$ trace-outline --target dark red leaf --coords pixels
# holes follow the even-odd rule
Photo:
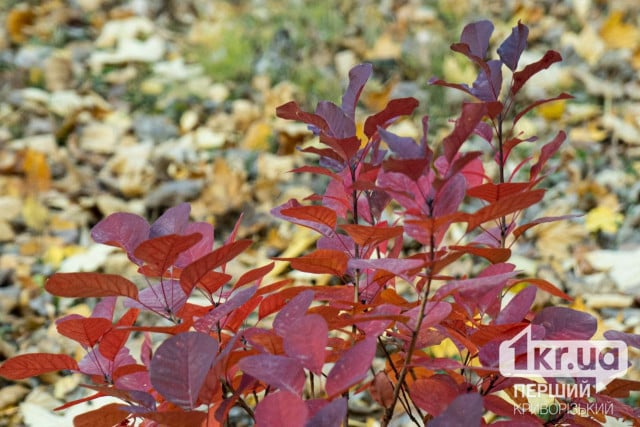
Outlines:
[[[150,364],[149,373],[152,385],[165,399],[181,407],[192,409],[195,407],[200,389],[215,358],[218,347],[218,342],[207,334],[196,332],[184,332],[169,338],[162,343],[155,352]]]
[[[511,92],[513,95],[517,94],[522,87],[531,77],[544,69],[548,68],[553,64],[562,60],[561,55],[557,52],[549,49],[541,59],[534,63],[526,65],[521,71],[514,72],[513,77],[513,84],[511,88]]]
[[[566,215],[553,217],[547,217],[539,218],[528,223],[520,226],[514,229],[513,232],[514,237],[517,238],[529,229],[539,224],[557,221],[575,218],[581,216],[577,214]]]
[[[225,264],[241,253],[252,244],[251,240],[246,239],[228,243],[206,255],[202,257],[185,267],[181,274],[180,281],[182,288],[186,295],[190,295],[193,288],[208,272]]]
[[[282,390],[297,394],[301,392],[305,382],[306,377],[301,363],[296,359],[284,356],[267,354],[247,356],[238,362],[238,368],[247,374],[267,384]]]
[[[372,363],[375,353],[377,342],[375,337],[367,337],[342,354],[328,374],[325,387],[328,396],[335,396],[345,391],[352,386],[363,380]]]
[[[512,32],[504,41],[497,50],[497,52],[502,61],[510,70],[515,71],[522,53],[527,48],[527,41],[529,30],[527,26],[518,21],[517,26],[513,27]]]
[[[419,103],[415,98],[409,97],[408,98],[394,99],[390,101],[383,110],[367,118],[364,125],[364,132],[367,137],[371,138],[379,129],[383,129],[390,125],[395,120],[399,117],[412,114],[419,104]]]
[[[72,358],[65,354],[34,353],[15,356],[5,361],[0,367],[0,376],[8,379],[15,380],[23,379],[46,373],[63,370],[80,371],[77,362]]]
[[[301,271],[318,274],[329,274],[341,277],[346,273],[348,257],[345,253],[337,250],[327,249],[318,249],[308,254],[297,258],[273,258],[274,260],[289,261],[292,268]]]
[[[256,425],[263,427],[279,427],[284,425],[286,419],[286,427],[304,427],[308,416],[308,409],[303,399],[297,394],[285,391],[278,391],[278,392],[270,394],[263,398],[257,406],[255,410],[255,419]]]
[[[60,334],[74,340],[84,347],[93,347],[108,330],[112,328],[112,323],[110,320],[103,318],[87,318],[82,317],[65,320],[61,318],[56,324],[56,328]]]
[[[128,412],[122,409],[124,405],[117,403],[111,403],[94,410],[88,411],[74,417],[73,422],[74,427],[113,427],[114,425],[118,425],[129,416]]]
[[[113,274],[106,274],[86,272],[79,273],[56,273],[48,279],[45,285],[45,289],[50,293],[57,296],[75,298],[101,297],[112,296],[125,296],[136,300],[138,296],[138,290],[135,284],[127,279],[121,276]]]
[[[136,414],[144,417],[146,419],[155,421],[160,425],[164,427],[202,427],[207,417],[207,413],[199,411],[191,411],[173,410],[166,412],[153,412]]]
[[[560,131],[552,141],[542,147],[538,162],[534,164],[531,168],[530,173],[530,181],[535,180],[538,176],[546,163],[555,153],[566,139],[566,135],[564,131]]]
[[[284,119],[300,121],[312,125],[320,130],[327,131],[328,126],[324,118],[316,114],[304,112],[295,101],[291,101],[276,108],[276,116]]]
[[[615,378],[606,386],[605,390],[604,390],[599,393],[615,398],[624,398],[629,397],[631,391],[635,392],[640,391],[640,382],[621,378]],[[610,340],[612,338],[606,337]]]
[[[463,103],[461,116],[457,119],[453,130],[442,142],[445,156],[450,164],[458,152],[461,146],[472,134],[486,113],[486,107],[484,103]]]
[[[344,224],[339,227],[346,231],[348,235],[352,238],[357,245],[364,246],[374,246],[382,242],[396,237],[402,235],[404,229],[400,226],[391,227],[387,226],[369,226],[353,224]]]
[[[573,299],[565,293],[561,291],[558,287],[543,279],[535,278],[526,278],[512,283],[512,286],[523,282],[528,283],[550,294],[564,299],[567,301],[572,301]]]

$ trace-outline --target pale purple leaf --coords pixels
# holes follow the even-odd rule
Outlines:
[[[565,307],[555,306],[543,308],[534,318],[531,323],[543,326],[546,331],[545,339],[550,340],[588,340],[594,335],[597,329],[597,319],[590,314]],[[571,324],[570,328],[566,327]]]
[[[255,421],[257,426],[264,427],[281,427],[284,425],[292,427],[304,427],[307,420],[308,410],[304,401],[296,394],[284,391],[278,391],[278,392],[270,394],[263,398],[256,407],[255,412]]]
[[[339,398],[325,405],[320,409],[309,419],[305,425],[305,427],[340,427],[347,413],[347,402],[346,398]]]
[[[342,103],[341,108],[346,115],[352,120],[355,120],[355,111],[359,97],[364,87],[372,72],[372,65],[368,63],[364,63],[354,66],[349,72],[349,84],[342,98]]]
[[[492,60],[487,62],[487,66],[488,68],[480,70],[477,78],[474,82],[470,92],[477,98],[482,101],[488,102],[489,101],[496,101],[499,96],[502,84],[502,72],[501,68],[502,64],[499,60]],[[487,69],[489,73],[487,77]]]
[[[200,390],[216,356],[218,349],[218,342],[207,334],[196,332],[183,332],[167,339],[157,349],[151,361],[149,370],[151,382],[156,391],[169,401],[183,408],[194,409]]]
[[[614,330],[610,330],[603,333],[604,337],[609,340],[619,340],[625,342],[629,346],[640,349],[640,334],[627,333],[619,331]]]
[[[329,127],[329,136],[339,139],[355,136],[356,132],[356,129],[354,120],[348,116],[345,112],[336,105],[328,101],[322,101],[318,103],[316,110],[316,114],[324,118]]]
[[[498,54],[502,61],[510,70],[515,71],[516,69],[521,55],[527,46],[527,41],[529,30],[527,26],[518,21],[517,26],[513,27],[512,32],[504,41],[497,50]]]
[[[264,354],[247,356],[238,362],[238,368],[247,374],[263,382],[276,388],[298,394],[302,391],[306,378],[302,364],[296,359],[280,355]]]
[[[131,213],[126,213],[118,212],[110,215],[103,219],[94,226],[91,231],[92,238],[95,242],[123,248],[127,253],[130,259],[140,266],[143,263],[132,255],[139,244],[149,237],[150,226],[146,220],[139,216]]]
[[[151,226],[149,236],[151,238],[172,234],[183,234],[184,230],[189,222],[189,215],[191,208],[190,204],[185,202],[180,204],[165,211]]]
[[[378,132],[381,138],[387,145],[392,152],[397,155],[399,159],[419,158],[424,156],[425,154],[422,149],[413,138],[407,137],[401,137],[378,126]]]
[[[139,292],[137,301],[132,299],[126,299],[123,304],[126,308],[137,308],[143,310],[153,311],[157,313],[167,314],[176,313],[182,308],[189,297],[184,292],[178,280],[168,279],[163,279],[161,282],[150,286]]]
[[[479,427],[482,423],[483,408],[482,397],[476,393],[469,393],[460,395],[453,400],[446,410],[432,420],[429,424],[430,427],[451,427],[455,426],[474,427]]]
[[[507,273],[498,274],[487,277],[478,277],[470,279],[465,279],[449,281],[449,282],[437,290],[434,296],[434,299],[441,299],[455,292],[462,292],[470,290],[475,290],[482,291],[497,286],[504,286],[509,279],[517,275],[517,272],[505,272]]]
[[[434,202],[432,216],[438,218],[456,212],[466,194],[466,180],[462,174],[456,174],[451,176],[437,192]]]
[[[208,253],[210,253],[213,247],[214,239],[214,229],[212,225],[206,222],[188,223],[182,234],[187,235],[194,233],[199,233],[202,235],[202,239],[188,249],[181,253],[175,263],[176,267],[184,268],[184,267]]]
[[[364,379],[370,367],[375,354],[377,344],[376,337],[367,337],[342,354],[328,374],[325,387],[327,394],[331,397],[343,392]]]
[[[235,290],[232,296],[225,302],[216,306],[206,314],[195,322],[194,329],[201,332],[209,332],[212,328],[218,322],[231,313],[236,309],[246,303],[255,293],[257,289],[257,285],[253,285],[244,288]]]

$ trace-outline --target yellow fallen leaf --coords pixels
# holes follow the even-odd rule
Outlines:
[[[32,9],[31,9],[22,5],[11,10],[8,14],[5,21],[7,32],[11,40],[15,43],[22,43],[26,41],[27,35],[25,30],[33,24],[35,19],[35,15]]]
[[[548,120],[557,120],[561,118],[565,110],[565,100],[559,100],[540,105],[537,110],[539,115]]]
[[[50,169],[47,162],[45,154],[39,151],[27,149],[24,155],[24,161],[23,166],[27,179],[28,184],[31,189],[38,191],[45,191],[50,187],[51,177]]]
[[[627,48],[634,49],[638,46],[640,31],[634,25],[628,24],[623,22],[623,13],[620,11],[614,11],[609,16],[600,29],[600,35],[610,49]]]
[[[608,206],[601,205],[594,208],[588,212],[585,218],[585,227],[591,232],[602,231],[608,233],[615,233],[618,229],[624,219],[624,215],[615,211],[615,210]]]
[[[25,222],[28,227],[35,231],[42,231],[47,223],[48,217],[48,210],[37,198],[29,196],[25,200],[22,211],[22,215]]]
[[[270,138],[274,134],[271,126],[264,122],[254,122],[248,129],[241,143],[241,145],[244,149],[266,151],[269,147]]]

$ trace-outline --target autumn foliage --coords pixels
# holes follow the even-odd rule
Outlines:
[[[571,97],[565,94],[523,105],[518,93],[531,77],[562,59],[554,50],[532,64],[518,64],[527,43],[528,28],[520,22],[497,50],[498,59],[487,59],[493,26],[488,20],[469,24],[451,50],[466,56],[479,70],[472,86],[433,79],[430,83],[454,88],[469,94],[449,134],[440,141],[428,141],[428,117],[422,119],[423,135],[418,141],[394,134],[389,128],[398,118],[411,115],[419,104],[415,98],[392,99],[384,109],[360,122],[356,114],[358,99],[373,69],[368,63],[353,67],[341,105],[321,101],[314,112],[303,111],[294,101],[278,107],[277,117],[306,123],[319,141],[300,150],[317,155],[318,162],[295,170],[327,179],[326,190],[300,201],[292,200],[273,210],[274,217],[314,230],[319,236],[315,249],[298,258],[274,258],[274,262],[232,277],[224,267],[252,244],[251,240],[237,240],[237,228],[224,243],[214,248],[214,229],[209,223],[190,223],[188,203],[168,209],[153,225],[131,213],[116,213],[102,220],[91,230],[94,241],[121,248],[138,267],[139,279],[96,273],[58,273],[49,278],[45,287],[50,294],[70,298],[100,297],[90,318],[72,314],[56,321],[59,333],[79,343],[87,352],[80,362],[65,354],[26,354],[4,361],[0,375],[13,381],[61,369],[82,373],[91,379],[92,400],[108,395],[122,400],[76,417],[76,426],[132,425],[136,419],[144,426],[225,426],[232,408],[239,407],[260,426],[345,426],[354,415],[349,404],[355,393],[367,393],[378,407],[383,427],[402,412],[416,425],[599,425],[606,414],[595,411],[562,411],[550,419],[535,412],[513,410],[524,401],[514,393],[514,385],[530,383],[530,379],[501,376],[498,366],[498,345],[532,325],[539,339],[590,339],[598,327],[593,316],[557,305],[532,312],[536,294],[543,291],[568,302],[571,298],[545,279],[524,277],[510,261],[512,245],[535,224],[566,218],[540,218],[527,222],[522,212],[542,201],[545,190],[539,187],[551,158],[566,139],[562,130],[550,141],[539,144],[533,136],[519,134],[514,127],[527,112],[543,103]],[[594,401],[610,404],[613,417],[635,421],[640,414],[617,399],[639,387],[630,381],[614,380],[609,388],[569,402],[578,409]],[[288,261],[293,270],[334,277],[328,286],[301,285],[292,279],[272,281],[268,275],[277,261]],[[475,270],[453,278],[449,266],[471,257]],[[519,163],[511,162],[514,148],[526,142],[532,151]],[[133,333],[145,336],[140,354],[132,354],[127,344]],[[482,141],[487,150],[470,152],[465,145],[469,140]],[[139,313],[152,312],[161,322],[145,325]],[[615,338],[637,345],[637,337],[617,332]],[[209,303],[198,306],[189,298],[198,291]],[[495,162],[496,177],[485,172],[486,162]],[[435,349],[453,349],[444,357]]]

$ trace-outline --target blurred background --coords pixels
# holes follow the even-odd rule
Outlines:
[[[596,314],[604,328],[640,333],[640,8],[638,1],[412,0],[237,0],[60,0],[0,1],[0,299],[0,361],[21,352],[79,352],[78,348],[56,335],[53,320],[61,314],[89,312],[89,301],[59,301],[41,291],[46,277],[57,271],[130,272],[127,256],[91,242],[88,231],[100,218],[117,211],[135,212],[153,220],[168,207],[189,200],[194,219],[213,222],[218,242],[227,236],[240,213],[245,214],[239,234],[257,242],[236,268],[261,265],[295,243],[301,253],[314,242],[308,234],[271,219],[268,210],[292,197],[305,197],[319,183],[286,172],[306,160],[294,147],[310,138],[305,126],[275,118],[275,107],[293,99],[309,110],[320,100],[339,101],[351,66],[371,61],[375,72],[363,95],[359,114],[377,112],[393,97],[415,96],[421,103],[417,115],[396,125],[396,132],[419,137],[419,118],[430,115],[430,139],[436,147],[465,99],[461,93],[427,84],[434,75],[458,83],[472,83],[477,73],[464,57],[449,50],[466,23],[485,18],[494,21],[491,54],[519,20],[530,27],[529,46],[519,64],[536,61],[549,49],[557,50],[565,59],[529,82],[521,102],[570,93],[576,98],[547,104],[525,116],[518,129],[544,143],[563,128],[570,137],[553,163],[557,168],[544,185],[550,188],[545,202],[532,216],[584,213],[579,219],[538,226],[519,245],[513,260],[526,273],[546,278],[577,298],[573,306]],[[49,410],[76,396],[80,377],[51,375],[14,384],[0,379],[0,426],[37,425],[71,425],[73,412],[52,418]],[[524,146],[516,155],[526,157],[531,147]]]

